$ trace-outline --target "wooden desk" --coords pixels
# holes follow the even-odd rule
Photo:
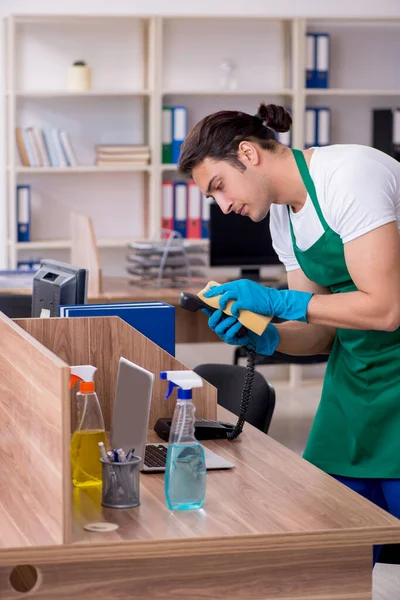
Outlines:
[[[371,600],[372,572],[372,543],[400,542],[400,522],[342,485],[247,423],[242,436],[234,442],[222,441],[204,443],[236,464],[233,470],[208,472],[206,501],[202,510],[190,512],[171,512],[164,506],[163,475],[141,473],[141,506],[135,509],[113,510],[100,507],[100,488],[73,491],[73,541],[71,545],[0,550],[0,597],[5,600],[15,598],[5,583],[11,567],[17,564],[32,564],[40,569],[42,582],[33,597],[37,600],[84,598],[88,600],[130,599],[195,600],[237,599],[246,600]],[[118,531],[106,534],[90,533],[83,530],[84,523],[103,520],[120,524]],[[219,418],[234,421],[236,417],[219,407]]]

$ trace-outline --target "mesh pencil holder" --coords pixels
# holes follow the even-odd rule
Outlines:
[[[134,456],[129,462],[115,462],[107,461],[101,458],[102,468],[102,506],[112,508],[132,508],[140,505],[140,487],[139,482],[141,457]]]

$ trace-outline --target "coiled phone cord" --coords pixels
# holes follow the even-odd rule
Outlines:
[[[248,407],[251,399],[251,394],[255,371],[256,352],[254,347],[247,347],[247,359],[245,381],[243,386],[238,420],[233,430],[226,434],[229,441],[233,440],[239,436],[242,432]]]

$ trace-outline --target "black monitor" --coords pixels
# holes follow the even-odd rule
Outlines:
[[[58,316],[58,309],[60,305],[66,305],[85,304],[87,300],[87,284],[88,274],[86,269],[78,268],[68,264],[53,260],[47,259],[43,259],[40,263],[40,267],[33,279],[32,306],[32,317],[40,317],[43,309],[49,309],[51,318]]]
[[[279,265],[282,264],[273,248],[269,225],[269,213],[261,222],[254,222],[248,217],[232,213],[224,214],[214,201],[210,206],[210,266],[235,267],[241,267],[240,277],[260,281],[260,266]]]

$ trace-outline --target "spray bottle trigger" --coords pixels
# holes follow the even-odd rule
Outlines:
[[[70,389],[74,387],[74,386],[77,381],[81,381],[83,380],[79,377],[75,375],[71,375],[70,380],[70,386],[69,384]]]
[[[172,392],[175,387],[179,387],[179,386],[171,381],[169,381],[168,384],[168,388],[167,392],[165,396],[165,399],[168,399],[170,396]]]

